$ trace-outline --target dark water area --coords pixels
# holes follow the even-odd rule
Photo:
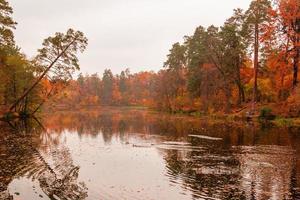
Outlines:
[[[219,120],[198,119],[190,117],[176,116],[144,110],[124,109],[105,109],[98,111],[58,112],[45,115],[38,120],[32,119],[26,122],[0,123],[0,199],[30,200],[41,199],[134,200],[183,200],[206,199],[300,199],[300,129],[295,127],[285,128],[242,122],[231,122]]]

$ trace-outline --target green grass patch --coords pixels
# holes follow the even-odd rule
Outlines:
[[[295,119],[285,118],[277,118],[274,120],[274,124],[280,127],[290,127],[295,125],[294,120]]]

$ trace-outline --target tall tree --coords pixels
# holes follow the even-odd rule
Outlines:
[[[243,37],[243,33],[242,26],[244,22],[243,15],[243,11],[240,9],[236,9],[233,16],[227,20],[221,28],[220,36],[222,43],[224,54],[224,62],[226,70],[231,76],[239,91],[238,104],[239,104],[245,101],[245,95],[244,86],[242,82],[241,77],[240,71],[244,64],[246,57],[246,49],[245,38]]]
[[[106,105],[110,105],[112,101],[113,90],[114,78],[112,73],[110,69],[105,69],[104,73],[103,74],[102,82],[103,86],[102,91],[102,103]]]
[[[280,19],[281,25],[281,31],[283,31],[288,41],[291,42],[291,47],[287,47],[287,53],[289,53],[293,58],[293,89],[297,87],[298,82],[298,78],[300,58],[300,0],[275,0],[278,6],[277,8],[277,12]]]
[[[218,60],[218,63],[214,62],[217,60],[211,58],[217,56],[213,50],[217,50],[216,45],[220,45],[216,41],[220,38],[215,37],[217,32],[218,32],[217,28],[212,26],[207,30],[201,26],[195,29],[194,35],[185,38],[186,52],[187,65],[188,73],[188,89],[190,93],[193,98],[198,97],[202,98],[202,103],[205,112],[207,112],[210,104],[209,97],[216,94],[215,90],[219,82],[218,77],[218,73],[216,68],[220,61]],[[214,77],[217,80],[213,80]]]
[[[167,56],[167,60],[164,64],[165,69],[166,68],[169,75],[170,81],[173,84],[166,83],[171,89],[172,87],[172,95],[176,96],[180,95],[182,96],[184,91],[183,89],[185,85],[186,63],[186,50],[185,46],[180,44],[181,43],[174,43],[172,47],[169,54]]]
[[[128,89],[127,79],[128,77],[126,71],[121,71],[119,79],[120,79],[119,82],[119,89],[122,94],[124,94]]]
[[[259,101],[258,100],[258,84],[257,84],[259,68],[259,60],[260,52],[262,51],[262,47],[260,41],[261,37],[260,37],[263,33],[265,25],[270,19],[270,11],[272,10],[271,3],[269,0],[253,0],[250,5],[249,9],[247,10],[245,14],[244,33],[246,33],[248,37],[249,41],[253,48],[254,54],[253,62],[254,66],[254,75],[253,96],[253,102]]]
[[[188,88],[192,96],[197,97],[201,96],[201,88],[203,81],[202,70],[201,65],[202,67],[204,63],[207,63],[207,59],[205,55],[206,48],[205,43],[206,31],[204,27],[201,26],[197,27],[193,35],[185,37],[186,54],[186,58],[188,73]]]
[[[34,73],[36,72],[32,62],[28,61],[24,55],[20,53],[18,48],[11,48],[9,53],[4,60],[4,64],[0,70],[6,75],[2,76],[1,79],[4,89],[3,98],[4,96],[4,104],[8,105],[14,103],[21,94],[25,91],[27,87],[34,79]],[[33,109],[33,108],[39,100],[38,88],[39,90],[40,88],[39,84],[27,97],[22,100],[22,103],[14,108],[15,111],[24,112],[24,113],[28,111]]]
[[[78,59],[76,55],[77,51],[83,52],[87,45],[87,39],[82,32],[69,29],[66,34],[60,33],[56,33],[55,36],[45,39],[43,43],[43,48],[38,50],[39,53],[36,59],[39,64],[44,69],[37,79],[33,83],[16,101],[9,109],[12,110],[36,87],[43,78],[47,76],[56,78],[61,79],[66,79],[71,78],[71,76],[74,71],[79,69]]]
[[[13,11],[9,4],[6,0],[0,0],[0,47],[2,47],[6,45],[10,45],[14,44],[14,36],[12,30],[16,28],[15,27],[17,23],[13,20],[11,16],[13,13]]]
[[[222,83],[222,87],[226,98],[225,103],[226,101],[226,107],[224,111],[229,112],[231,104],[231,85],[234,80],[234,76],[232,76],[233,71],[232,68],[232,58],[228,57],[228,53],[232,50],[230,45],[227,40],[226,42],[228,32],[225,32],[224,28],[223,31],[224,32],[220,32],[218,27],[213,26],[209,26],[207,30],[207,34],[205,42],[207,49],[207,50],[206,54],[209,61],[218,71],[220,75]],[[231,41],[234,38],[230,38]]]

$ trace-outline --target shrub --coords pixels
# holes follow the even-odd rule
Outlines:
[[[261,109],[260,112],[259,119],[269,120],[273,120],[275,119],[275,115],[272,113],[272,109],[267,107],[265,107]]]

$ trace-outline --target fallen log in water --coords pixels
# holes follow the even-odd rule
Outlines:
[[[211,140],[223,140],[223,138],[212,137],[203,135],[188,135],[189,137],[193,137],[202,139]]]

